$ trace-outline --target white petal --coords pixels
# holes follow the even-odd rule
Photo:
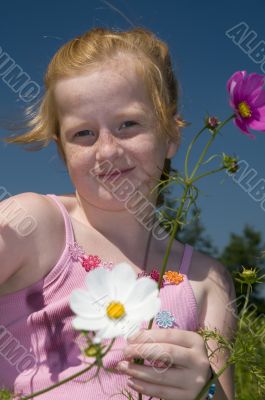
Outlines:
[[[110,298],[110,277],[111,271],[109,271],[102,267],[98,267],[88,273],[86,277],[85,283],[87,287],[90,294],[96,302],[101,303],[107,304],[111,301]]]
[[[148,321],[154,317],[159,311],[161,307],[161,301],[159,297],[158,297],[156,293],[149,295],[145,300],[135,305],[127,306],[126,310],[127,312],[128,319],[132,321]]]
[[[158,294],[159,293],[158,289],[157,284],[153,279],[147,277],[143,277],[139,279],[138,279],[135,284],[133,290],[127,298],[126,301],[125,306],[131,306],[139,303],[146,299],[150,294],[154,293]]]
[[[137,278],[137,276],[132,267],[128,263],[124,262],[116,265],[111,272],[111,284],[112,288],[111,295],[113,298],[122,302],[126,299],[131,291],[132,291]]]
[[[80,316],[85,318],[91,316],[89,317],[97,318],[95,317],[100,317],[105,314],[105,309],[101,305],[96,303],[95,301],[87,291],[80,289],[76,289],[71,293],[70,298],[70,306],[73,312],[74,312]]]
[[[120,336],[125,337],[129,337],[127,336],[131,335],[139,330],[139,324],[128,320],[123,319],[117,322],[115,321],[110,321],[110,323],[96,334],[96,336],[98,340],[115,338]]]
[[[83,318],[78,316],[73,319],[72,324],[75,329],[80,330],[93,331],[97,330],[102,329],[106,326],[107,326],[107,321],[105,317],[104,317],[100,319],[93,319]]]
[[[119,333],[117,329],[109,329],[109,327],[106,327],[96,333],[96,335],[94,339],[99,342],[100,342],[105,339],[110,339],[115,338],[119,336]]]
[[[111,274],[111,280],[115,282],[116,282],[120,281],[121,283],[125,282],[128,284],[133,284],[137,278],[137,274],[136,273],[133,269],[131,265],[126,262],[123,262],[118,264],[112,269]]]
[[[122,336],[126,338],[129,336],[130,336],[139,331],[140,327],[140,323],[143,321],[133,321],[128,318],[127,319],[127,320],[122,323],[118,328],[119,328],[120,336]]]

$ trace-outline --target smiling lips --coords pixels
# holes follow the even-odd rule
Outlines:
[[[123,174],[124,173],[131,171],[133,169],[135,169],[133,168],[135,167],[123,170],[118,170],[118,169],[114,172],[112,174],[112,172],[104,174],[100,174],[97,176],[102,177],[110,177]]]

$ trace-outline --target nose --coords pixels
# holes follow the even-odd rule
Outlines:
[[[119,141],[110,131],[106,130],[100,132],[98,141],[97,142],[96,159],[99,163],[100,162],[107,160],[112,161],[119,157],[123,155],[123,149]]]

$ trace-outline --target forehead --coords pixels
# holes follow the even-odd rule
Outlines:
[[[54,91],[55,102],[60,115],[71,113],[75,110],[85,107],[88,112],[90,108],[94,110],[100,108],[119,108],[126,105],[131,106],[138,106],[144,109],[150,109],[152,106],[148,92],[142,75],[132,62],[123,58],[122,60],[111,60],[109,63],[105,62],[92,67],[78,75],[62,79],[55,84]]]

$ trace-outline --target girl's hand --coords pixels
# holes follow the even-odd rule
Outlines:
[[[204,385],[211,377],[210,365],[206,349],[203,338],[198,334],[194,332],[174,329],[155,329],[151,330],[144,330],[128,340],[128,344],[124,350],[124,354],[127,361],[123,361],[118,364],[118,369],[130,376],[128,384],[131,388],[135,390],[151,397],[160,398],[164,400],[194,400]],[[148,365],[139,365],[134,363],[134,358],[141,358],[149,361]]]

